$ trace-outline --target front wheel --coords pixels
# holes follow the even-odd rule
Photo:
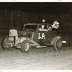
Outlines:
[[[54,45],[53,46],[56,51],[60,50],[62,47],[62,40],[61,39],[57,39],[54,41]]]
[[[24,52],[28,52],[30,47],[30,46],[29,42],[25,40],[26,41],[23,41],[21,46],[21,50],[24,54]]]

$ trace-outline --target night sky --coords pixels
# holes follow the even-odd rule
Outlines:
[[[5,9],[12,10],[10,9],[21,10],[26,12],[37,13],[70,13],[68,12],[72,11],[72,3],[68,2],[13,2],[9,3],[8,1],[8,3],[6,2],[4,3],[0,3],[0,9]]]

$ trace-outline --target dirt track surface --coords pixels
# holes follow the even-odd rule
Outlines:
[[[52,47],[39,49],[31,48],[29,52],[27,53],[23,53],[18,49],[13,49],[3,50],[0,45],[0,71],[2,69],[6,70],[4,69],[8,70],[6,69],[10,70],[8,69],[15,70],[61,70],[59,69],[64,70],[68,70],[72,69],[72,48],[70,47],[63,47],[63,49],[59,51],[54,51],[54,49]],[[1,40],[3,38],[1,37],[0,37]]]

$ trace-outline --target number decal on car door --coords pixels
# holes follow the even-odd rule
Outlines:
[[[45,33],[40,34],[42,33],[38,33],[38,39],[45,39]]]

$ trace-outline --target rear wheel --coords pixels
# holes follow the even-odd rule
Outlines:
[[[25,40],[26,41],[23,41],[21,46],[21,50],[24,54],[24,52],[28,52],[30,47],[30,46],[29,42]]]
[[[8,41],[8,36],[7,36],[2,40],[1,45],[4,50],[8,49],[9,47],[6,46]]]
[[[62,47],[62,40],[61,39],[57,39],[54,41],[54,45],[53,46],[56,51],[60,50]]]

